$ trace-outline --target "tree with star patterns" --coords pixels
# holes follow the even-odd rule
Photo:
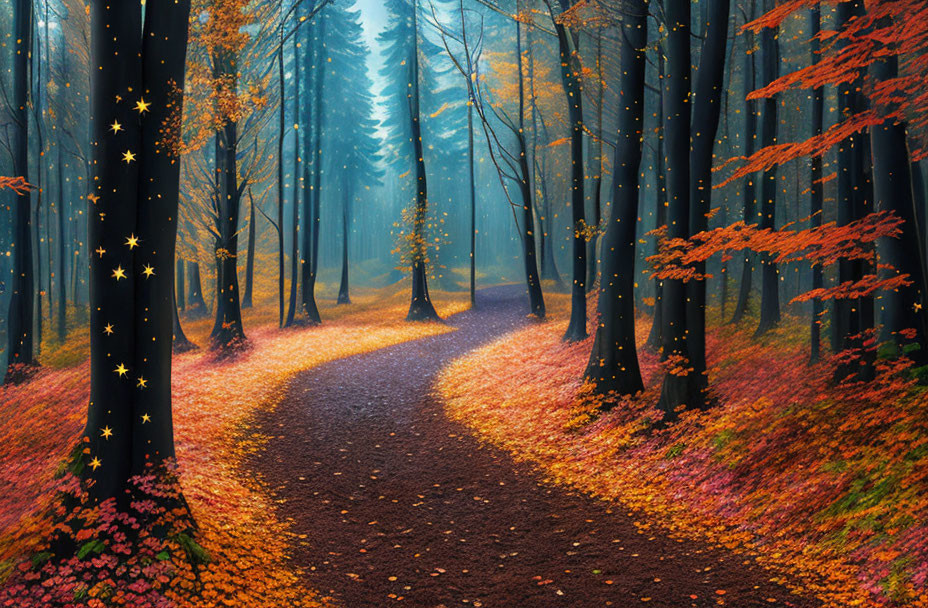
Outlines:
[[[180,167],[177,154],[181,124],[189,2],[149,0],[144,15],[139,4],[100,1],[91,4],[93,87],[94,189],[90,197],[91,297],[91,393],[84,438],[83,477],[93,481],[89,489],[96,499],[120,497],[130,479],[174,458],[171,394],[174,262]],[[113,69],[112,57],[134,58],[127,69]]]

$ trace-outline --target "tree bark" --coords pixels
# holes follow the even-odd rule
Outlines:
[[[620,57],[621,89],[624,97],[618,111],[618,123],[611,194],[613,205],[603,245],[601,289],[598,302],[599,322],[585,375],[588,380],[594,383],[599,394],[634,395],[644,389],[639,366],[635,337],[635,260],[643,128],[648,9],[645,0],[626,0],[622,25]]]
[[[246,272],[245,283],[245,290],[242,302],[242,309],[253,307],[253,292],[255,261],[256,243],[256,208],[254,198],[250,188],[249,191],[249,220],[247,250]]]
[[[707,0],[703,0],[704,8],[702,23],[705,39],[700,56],[693,106],[693,123],[691,127],[691,150],[690,157],[691,171],[690,196],[693,207],[690,217],[690,234],[696,234],[707,230],[712,196],[712,158],[721,115],[721,97],[724,85],[730,9],[731,0],[712,0],[705,9]],[[687,313],[688,345],[693,372],[701,389],[707,387],[706,364],[706,311],[707,289],[705,280],[698,280],[687,283]],[[697,273],[705,275],[706,263],[702,262],[695,264]]]
[[[779,272],[771,254],[761,255],[762,278],[760,320],[754,336],[761,336],[778,325],[780,321],[779,290]],[[763,68],[763,85],[766,86],[778,78],[780,61],[778,37],[780,28],[765,28],[761,34],[761,48]],[[761,229],[776,230],[777,179],[778,169],[773,167],[764,172],[761,199]],[[778,128],[778,96],[768,96],[764,101],[762,132],[762,146],[767,148],[776,144]],[[764,0],[765,12],[774,9],[773,0]]]
[[[194,319],[201,318],[208,314],[208,310],[202,292],[202,285],[199,262],[191,261],[187,263],[189,277],[187,303],[188,305],[187,316]]]
[[[34,349],[34,328],[35,284],[33,258],[32,193],[28,192],[16,198],[13,219],[12,239],[14,249],[11,284],[11,292],[7,317],[7,367],[4,383],[13,383],[23,381],[37,364]],[[13,57],[13,95],[11,113],[13,120],[13,171],[19,176],[29,179],[29,113],[31,82],[30,71],[33,24],[33,0],[17,0],[14,6],[14,37],[17,42],[16,52]]]
[[[822,182],[823,176],[823,158],[815,155],[811,160],[811,184],[810,207],[812,228],[819,228],[822,224],[824,189]],[[814,363],[819,361],[821,357],[821,320],[824,309],[822,301],[815,298],[812,303],[812,315],[810,325],[810,336],[811,340],[810,355],[810,362]],[[820,87],[812,91],[812,125],[813,135],[820,135],[823,131],[824,103],[824,90]],[[821,44],[817,37],[821,29],[821,9],[817,6],[810,10],[811,30],[811,55],[813,64],[818,62]],[[812,277],[812,290],[824,288],[824,280],[822,267],[816,264],[811,267]]]
[[[666,156],[668,205],[667,210],[668,238],[688,239],[690,220],[690,162],[689,158],[690,142],[691,106],[689,102],[691,86],[691,8],[689,3],[672,0],[665,0],[664,11],[668,30],[665,43],[666,71],[664,82],[664,137]],[[681,279],[664,280],[663,298],[662,360],[671,367],[665,374],[658,406],[664,413],[664,421],[676,420],[678,409],[682,407],[702,407],[704,400],[693,373],[685,371],[691,364],[687,340],[687,320],[686,287]]]
[[[425,231],[428,209],[428,191],[420,119],[420,91],[419,84],[420,76],[419,49],[418,8],[413,6],[414,21],[411,59],[409,104],[411,123],[411,135],[413,146],[416,181],[416,197],[413,224],[414,238],[412,256],[412,286],[410,307],[407,316],[408,321],[429,321],[441,320],[430,299],[427,281],[427,268],[428,260]]]
[[[572,242],[572,271],[573,279],[571,303],[571,314],[568,328],[564,336],[565,341],[581,341],[587,337],[586,280],[587,267],[585,203],[584,189],[582,80],[578,54],[579,36],[555,19],[555,29],[558,39],[560,70],[568,108],[568,120],[570,128],[571,183],[571,196],[570,201],[573,231]],[[573,5],[573,2],[562,0],[561,4]]]

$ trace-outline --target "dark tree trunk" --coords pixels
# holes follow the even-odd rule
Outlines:
[[[630,0],[625,3],[626,12],[623,18],[620,54],[623,98],[618,111],[617,143],[615,151],[611,198],[613,202],[609,224],[605,232],[601,286],[598,304],[599,321],[585,377],[595,383],[598,394],[633,395],[643,390],[635,339],[635,261],[643,124],[648,12],[645,0]]]
[[[869,141],[865,134],[855,134],[842,143],[838,150],[838,176],[837,225],[843,226],[863,217],[869,204],[867,198],[871,186],[867,182],[865,163],[869,161]],[[864,298],[854,300],[836,299],[834,304],[832,346],[835,351],[860,348],[862,344],[861,334],[873,327],[872,305]],[[839,116],[851,116],[864,109],[865,103],[861,90],[862,80],[840,85],[838,92]],[[835,380],[840,381],[853,377],[859,380],[872,378],[873,370],[867,359],[858,364],[839,366],[835,373]],[[838,265],[839,283],[862,279],[867,264],[858,260],[841,260]],[[853,0],[837,6],[838,29],[855,17],[863,14],[862,0]]]
[[[657,115],[661,123],[657,133],[656,152],[655,183],[656,229],[667,225],[667,200],[663,121],[664,109],[664,59],[662,51],[659,47],[657,51],[658,81],[659,89]],[[647,341],[647,347],[658,351],[662,345],[663,315],[663,279],[654,279],[654,291],[655,295],[652,324]],[[659,243],[655,243],[655,248],[659,250]]]
[[[32,193],[26,193],[15,198],[15,209],[13,216],[12,241],[14,250],[11,283],[11,293],[7,318],[7,369],[5,377],[5,383],[18,382],[28,376],[31,369],[38,365],[34,350],[34,326],[35,286],[34,281],[32,219]],[[13,59],[13,92],[11,113],[13,120],[13,140],[12,145],[14,173],[29,180],[29,117],[31,80],[30,75],[33,5],[32,0],[17,0],[14,6],[14,37],[18,44]]]
[[[779,293],[779,272],[772,255],[766,254],[761,257],[762,277],[761,303],[759,324],[754,336],[761,336],[779,324],[780,318]],[[766,86],[778,78],[780,62],[778,36],[779,28],[765,28],[761,34],[761,48],[763,71],[763,85]],[[761,229],[776,230],[777,168],[773,167],[764,172],[761,199]],[[769,96],[764,101],[762,132],[762,145],[766,148],[777,143],[778,116],[778,96]],[[773,0],[765,0],[764,5],[765,12],[774,9]]]
[[[350,223],[350,189],[347,183],[343,184],[342,199],[342,266],[340,284],[337,300],[337,304],[351,304],[349,289],[349,245]]]
[[[584,188],[582,83],[581,78],[582,69],[579,65],[579,58],[575,52],[579,45],[579,36],[564,25],[556,20],[555,26],[559,47],[559,56],[561,76],[568,106],[568,121],[570,126],[571,186],[570,207],[571,205],[573,234],[572,239],[572,272],[573,278],[570,322],[564,337],[565,341],[580,341],[587,337],[586,281],[587,267],[585,203]],[[574,2],[565,2],[571,6]]]
[[[278,292],[279,314],[279,327],[285,327],[285,244],[284,221],[284,146],[285,130],[286,96],[284,61],[283,34],[284,25],[282,21],[278,24],[278,32],[280,40],[277,50],[279,100],[277,146],[277,224],[278,246]]]
[[[753,270],[755,255],[749,251],[745,251],[741,273],[738,296],[731,323],[740,323],[748,311],[753,288]],[[755,153],[755,138],[757,131],[757,102],[748,99],[744,108],[745,125],[743,135],[743,157],[749,157]],[[745,224],[750,225],[756,223],[756,188],[753,174],[745,177],[742,185],[743,217]],[[743,92],[745,97],[756,89],[756,52],[745,52],[743,70],[744,83]],[[747,49],[754,49],[754,35],[747,29],[743,34]],[[752,6],[751,16],[745,19],[753,18],[754,11]]]
[[[306,70],[313,75],[312,107],[314,112],[312,129],[304,129],[304,143],[310,154],[312,171],[312,186],[304,190],[302,199],[305,230],[303,234],[302,293],[302,311],[307,324],[321,324],[321,319],[315,299],[315,287],[318,265],[318,261],[321,189],[321,154],[320,149],[322,122],[322,95],[325,77],[323,65],[325,50],[325,19],[321,19],[318,24],[313,26],[314,39],[312,45],[313,51],[305,56],[311,57],[311,66]],[[304,165],[304,181],[309,181],[310,177],[308,165]]]
[[[887,291],[882,298],[882,314],[883,340],[894,340],[900,349],[912,343],[919,346],[909,354],[920,363],[924,363],[928,354],[928,319],[924,299],[926,284],[925,263],[919,229],[910,160],[907,146],[905,124],[889,120],[869,129],[872,155],[874,197],[876,211],[891,211],[904,221],[899,238],[880,239],[878,246],[881,262],[893,267],[882,272],[884,278],[902,273],[909,276],[910,285]],[[898,55],[889,55],[871,65],[870,73],[875,82],[884,82],[898,78]],[[900,332],[909,329],[917,330],[914,339],[906,339]]]
[[[178,310],[184,310],[186,307],[185,262],[183,259],[178,259],[176,263],[176,275],[175,298]]]
[[[62,163],[61,143],[60,139],[56,142],[57,154],[56,167],[57,171],[58,193],[57,218],[58,222],[57,233],[58,238],[57,271],[57,332],[58,342],[63,345],[67,336],[67,287],[66,264],[67,256],[66,245],[68,241],[65,218],[69,207],[66,201],[64,175]]]
[[[468,170],[470,205],[470,229],[469,233],[470,247],[470,302],[472,307],[476,307],[476,191],[475,168],[475,150],[473,116],[473,99],[468,99]]]
[[[539,319],[544,319],[546,311],[539,275],[535,235],[535,223],[532,182],[525,130],[525,102],[524,57],[522,51],[522,23],[516,22],[516,47],[518,59],[518,83],[519,105],[518,132],[515,134],[519,148],[519,168],[520,174],[519,187],[522,209],[522,230],[523,258],[527,289],[529,296],[530,313]]]
[[[823,204],[824,200],[823,173],[823,158],[819,156],[814,156],[811,161],[811,183],[810,210],[812,218],[811,223],[813,228],[819,228],[822,224]],[[816,363],[821,357],[821,330],[822,314],[824,310],[822,300],[814,299],[812,303],[812,316],[810,326],[811,347],[810,352],[810,363]],[[820,135],[823,131],[824,103],[824,90],[820,87],[812,91],[812,125],[813,135]],[[818,62],[821,44],[817,37],[821,29],[821,12],[820,7],[815,7],[810,11],[811,23],[811,54],[813,63]],[[812,290],[824,288],[824,280],[822,267],[816,264],[811,267],[812,277]]]
[[[253,292],[255,261],[256,241],[256,208],[254,198],[250,188],[249,189],[249,218],[246,267],[245,288],[244,295],[242,301],[242,309],[253,307]]]
[[[183,87],[189,1],[148,0],[143,28],[141,5],[94,0],[91,5],[93,36],[92,65],[101,65],[116,54],[131,63],[118,70],[93,70],[93,132],[97,187],[92,198],[90,244],[96,251],[91,267],[91,396],[85,435],[88,455],[84,470],[85,477],[95,480],[90,492],[98,499],[120,496],[130,476],[140,475],[174,456],[171,404],[171,356],[174,325],[174,264],[180,168],[173,145],[180,135],[173,128],[166,134],[164,124],[180,124],[171,118],[183,108],[175,87]],[[150,102],[148,109],[131,106],[133,100]],[[111,127],[107,115],[121,123],[121,131]],[[125,158],[126,150],[138,152],[135,160]]]
[[[207,315],[208,311],[202,292],[202,284],[199,263],[195,261],[187,262],[189,277],[187,303],[188,305],[187,316],[194,319],[201,318]]]
[[[724,86],[729,20],[731,0],[711,0],[708,9],[704,8],[702,24],[706,37],[701,52],[693,104],[693,123],[691,127],[691,151],[690,156],[691,172],[690,195],[693,208],[690,217],[690,234],[696,234],[707,230],[712,196],[712,164],[714,146],[721,116],[721,96]],[[691,362],[697,382],[702,390],[709,383],[706,374],[706,309],[707,289],[705,280],[697,280],[687,283],[687,312],[688,346]],[[696,272],[705,275],[706,263],[696,263]]]
[[[300,253],[299,248],[300,240],[299,236],[300,226],[299,220],[300,200],[300,166],[301,162],[300,145],[298,133],[294,133],[292,164],[293,177],[292,186],[293,190],[291,220],[291,255],[290,290],[287,316],[285,326],[290,327],[295,324],[298,305],[298,292],[300,273]],[[301,66],[299,38],[295,36],[293,48],[295,71],[294,121],[299,124],[301,117],[301,92],[303,79]]]
[[[689,3],[672,0],[665,0],[664,10],[668,31],[665,43],[666,71],[664,82],[664,138],[666,154],[668,206],[667,210],[668,238],[688,239],[690,220],[690,164],[689,160],[691,112],[690,96],[691,84],[691,59],[690,38],[691,8]],[[673,368],[688,368],[690,359],[687,343],[687,326],[686,285],[681,279],[664,280],[663,298],[662,359]],[[678,407],[702,407],[704,400],[694,374],[671,370],[665,374],[658,408],[664,412],[664,420],[669,421],[676,419]]]
[[[596,154],[593,165],[595,172],[592,182],[594,224],[597,229],[592,235],[588,244],[588,271],[586,287],[588,291],[593,289],[597,276],[599,260],[598,258],[600,237],[599,228],[602,222],[602,195],[604,164],[603,145],[602,137],[604,126],[603,117],[604,113],[605,79],[603,72],[602,38],[603,33],[600,27],[596,33],[596,63],[597,85],[597,126],[599,137],[595,138]]]
[[[183,353],[198,349],[198,346],[191,341],[184,333],[180,320],[176,303],[177,301],[177,296],[175,292],[175,304],[173,318],[173,336],[172,347],[173,353]]]
[[[223,351],[239,347],[245,340],[241,314],[237,271],[239,211],[242,193],[238,183],[237,166],[238,131],[236,122],[230,120],[218,131],[216,139],[216,173],[218,182],[217,197],[217,232],[219,236],[215,244],[215,254],[217,266],[216,301],[215,321],[210,337],[211,349]],[[230,79],[233,87],[237,77],[237,59],[231,52],[221,51],[215,59],[217,78]]]
[[[419,58],[418,23],[414,23],[413,32],[411,59],[412,63],[410,89],[410,102],[411,134],[413,145],[416,181],[416,198],[412,229],[415,235],[412,254],[412,287],[410,307],[407,316],[408,321],[431,321],[440,319],[430,299],[427,281],[427,271],[428,256],[426,246],[425,226],[427,221],[428,207],[428,193],[420,117],[420,94],[419,85],[420,73]],[[415,7],[412,13],[417,14]]]

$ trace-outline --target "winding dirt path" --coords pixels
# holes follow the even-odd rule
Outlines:
[[[405,606],[428,608],[467,606],[501,608],[633,606],[698,607],[725,605],[737,607],[815,605],[770,582],[770,575],[739,556],[694,542],[678,542],[654,532],[641,532],[621,507],[541,483],[529,465],[514,462],[507,453],[479,444],[462,426],[447,419],[429,390],[434,376],[447,362],[525,322],[522,289],[504,286],[479,292],[478,308],[450,319],[457,331],[326,364],[302,374],[291,384],[280,407],[259,421],[259,430],[272,436],[265,452],[255,455],[251,463],[277,493],[280,516],[294,521],[293,531],[306,539],[294,548],[294,561],[306,570],[310,586],[341,601],[346,608]]]

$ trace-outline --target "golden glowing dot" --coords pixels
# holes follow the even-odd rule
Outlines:
[[[136,160],[136,155],[130,151],[126,151],[123,156],[123,160],[128,164]]]
[[[116,278],[117,282],[121,279],[125,279],[126,275],[124,269],[120,266],[113,270],[112,278]]]
[[[114,134],[118,134],[121,130],[124,130],[121,124],[120,124],[117,119],[110,127],[110,129]]]
[[[145,113],[149,110],[151,103],[147,102],[142,97],[136,104],[134,109],[141,114]]]
[[[148,278],[155,274],[153,267],[146,265],[143,270],[143,275],[147,278]]]
[[[89,464],[89,465],[94,471],[99,467],[102,465],[102,461],[98,458],[94,457]]]
[[[119,366],[113,371],[116,373],[121,377],[127,375],[128,370],[129,369],[123,365],[125,364],[120,363]]]
[[[111,324],[107,324],[104,328],[103,332],[107,335],[112,335],[114,332],[114,326]]]
[[[125,244],[130,248],[130,250],[134,248],[139,246],[139,238],[133,234],[126,238],[128,239]]]
[[[102,246],[95,250],[95,251],[102,259],[102,257],[106,252],[106,251]]]
[[[113,434],[112,430],[110,427],[106,426],[101,429],[101,436],[105,439],[109,439]]]

